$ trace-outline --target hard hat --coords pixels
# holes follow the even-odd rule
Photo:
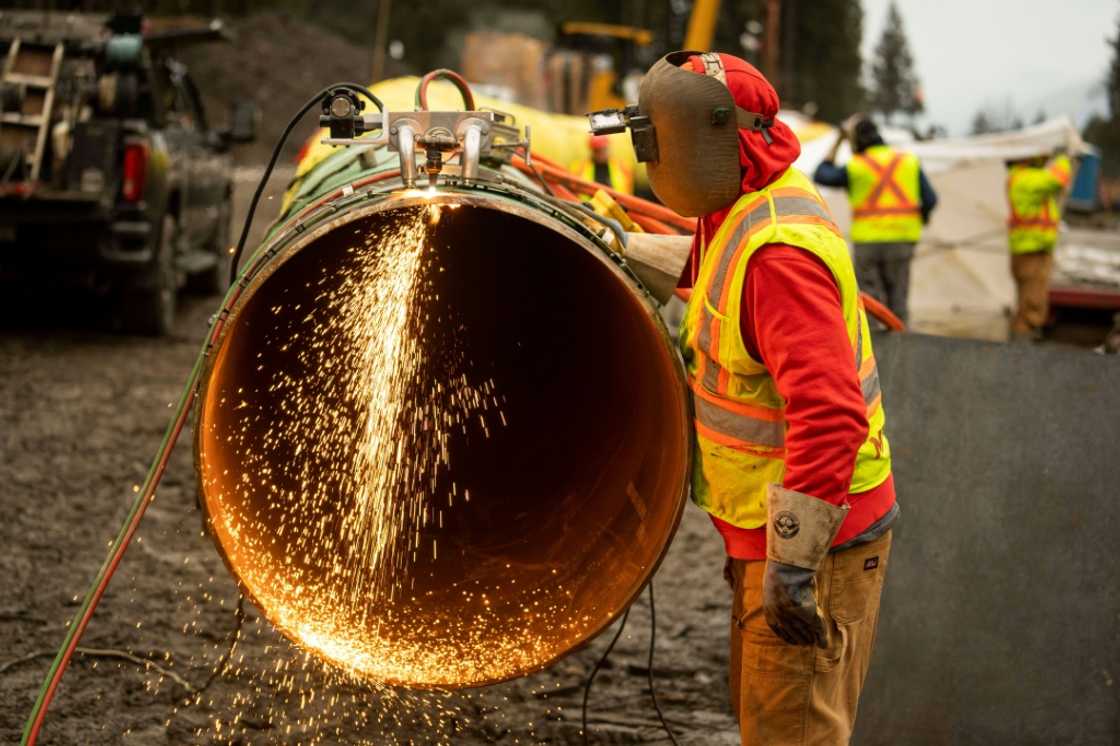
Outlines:
[[[591,134],[588,139],[588,145],[591,150],[596,150],[607,149],[609,146],[609,141],[606,135]]]

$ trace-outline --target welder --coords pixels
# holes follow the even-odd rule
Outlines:
[[[670,208],[698,220],[692,252],[680,285],[692,290],[679,335],[695,409],[692,499],[710,515],[727,548],[725,575],[734,592],[731,631],[730,688],[743,744],[847,744],[871,655],[897,509],[879,380],[867,322],[847,245],[811,180],[792,166],[801,151],[796,135],[777,117],[780,99],[760,71],[737,57],[718,53],[674,52],[655,63],[642,82],[637,109],[627,113],[637,156],[646,163],[653,192]]]

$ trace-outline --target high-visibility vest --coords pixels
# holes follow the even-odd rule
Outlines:
[[[844,318],[862,388],[870,428],[857,456],[850,492],[865,492],[883,483],[890,475],[890,448],[884,432],[885,417],[869,329],[848,249],[826,206],[809,179],[792,167],[777,181],[763,190],[741,196],[703,253],[700,268],[678,337],[688,374],[694,410],[694,458],[691,498],[703,509],[729,523],[744,528],[757,528],[767,521],[766,495],[769,483],[782,484],[785,467],[785,403],[765,365],[750,356],[740,333],[741,301],[749,259],[760,247],[777,242],[810,251],[830,269],[839,288]]]
[[[631,170],[613,160],[608,161],[609,186],[616,191],[626,194],[633,194],[633,176]],[[572,166],[571,171],[578,176],[588,182],[595,182],[595,162],[588,160],[581,160]]]
[[[854,243],[918,242],[922,231],[922,219],[920,206],[919,161],[913,154],[898,152],[884,145],[870,147],[848,161],[847,170],[849,186],[848,194],[852,212],[851,238]]]
[[[1009,171],[1007,182],[1009,210],[1008,229],[1010,250],[1014,254],[1053,250],[1057,242],[1059,225],[1061,217],[1059,195],[1072,179],[1069,158],[1061,156],[1043,168],[1015,164]]]

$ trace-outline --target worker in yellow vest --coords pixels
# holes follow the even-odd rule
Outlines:
[[[856,273],[861,288],[885,304],[903,321],[908,321],[908,300],[911,262],[922,231],[937,203],[937,196],[914,155],[893,149],[885,144],[875,124],[861,115],[856,115],[845,124],[830,152],[814,172],[814,179],[818,184],[846,189],[852,212],[851,236]],[[837,166],[835,162],[839,148],[846,139],[850,142],[854,156],[843,166]]]
[[[588,142],[589,157],[574,162],[569,169],[573,174],[587,181],[602,184],[624,194],[632,194],[634,186],[632,170],[628,164],[610,156],[608,136],[602,135],[591,135]]]
[[[1017,289],[1016,311],[1010,326],[1010,337],[1014,342],[1037,338],[1047,318],[1049,285],[1061,214],[1061,195],[1071,182],[1071,165],[1067,156],[1059,155],[1048,163],[1041,157],[1012,161],[1008,163],[1007,189],[1009,208],[1008,230],[1012,273]]]
[[[727,550],[725,576],[733,588],[729,689],[744,745],[848,744],[875,637],[880,595],[890,552],[891,526],[898,515],[882,398],[868,323],[846,243],[813,183],[793,166],[801,147],[792,130],[777,118],[779,97],[764,76],[746,61],[724,53],[675,52],[656,63],[642,81],[637,112],[629,118],[637,157],[646,164],[652,189],[660,200],[682,215],[699,217],[691,257],[680,284],[692,291],[678,337],[694,406],[694,461],[691,498],[708,513]]]

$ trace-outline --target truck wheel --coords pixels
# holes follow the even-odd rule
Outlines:
[[[232,256],[229,251],[231,231],[230,196],[223,203],[219,209],[216,231],[213,241],[206,249],[207,253],[212,253],[216,260],[214,265],[200,272],[192,274],[187,278],[186,289],[193,294],[205,296],[224,296],[229,286],[229,275]]]
[[[176,311],[177,277],[174,254],[177,225],[173,215],[165,215],[161,223],[153,264],[131,290],[123,294],[120,317],[125,331],[152,336],[164,336],[172,330]]]

